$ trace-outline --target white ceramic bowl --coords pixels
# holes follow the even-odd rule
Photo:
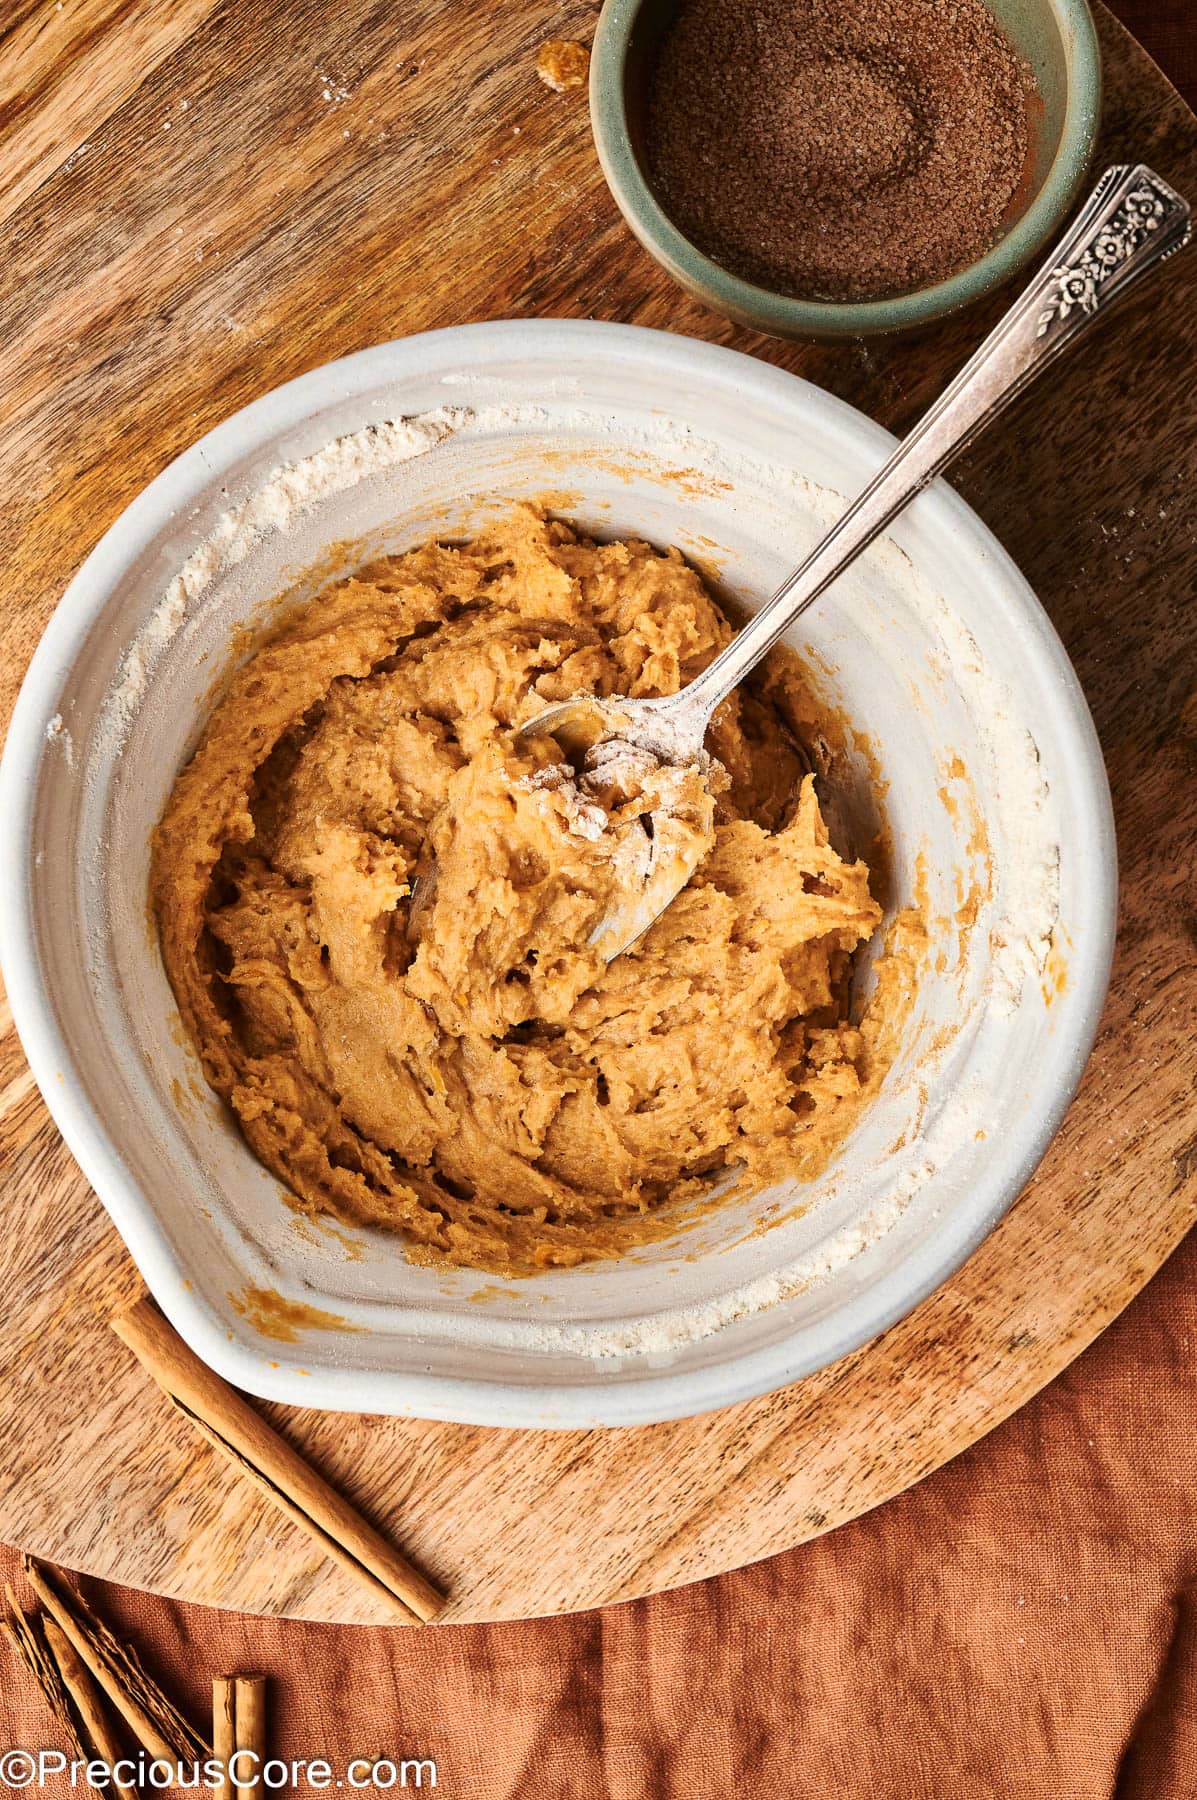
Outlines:
[[[690,550],[750,608],[768,594],[891,447],[888,434],[824,392],[747,357],[666,334],[580,321],[472,325],[391,343],[317,370],[264,397],[208,435],[153,482],[102,540],[63,596],[25,680],[0,772],[0,952],[20,1035],[47,1103],[168,1316],[211,1365],[246,1390],[291,1403],[509,1425],[635,1424],[711,1409],[792,1381],[866,1341],[936,1287],[992,1228],[1037,1164],[1077,1083],[1098,1022],[1113,939],[1115,860],[1107,785],[1091,721],[1064,650],[1018,570],[964,503],[938,483],[804,621],[795,641],[812,652],[830,698],[868,735],[879,759],[895,850],[895,899],[912,897],[921,865],[940,969],[927,965],[903,1050],[880,1095],[820,1182],[726,1204],[697,1231],[606,1265],[516,1283],[408,1265],[393,1238],[300,1222],[210,1095],[186,1092],[195,1077],[145,914],[148,835],[197,730],[233,633],[338,540],[342,567],[364,551],[464,532],[496,499],[556,492],[561,510],[602,536],[636,533]],[[340,487],[345,458],[304,463],[324,493],[283,532],[268,523],[244,559],[220,517],[252,500],[274,472],[372,424],[449,409],[443,442]],[[987,829],[995,888],[971,933],[956,934],[957,882],[980,870],[970,802]],[[867,835],[877,794],[865,754],[839,769],[836,809],[845,832]],[[190,598],[162,603],[181,564],[223,528],[227,554],[191,565]],[[278,1300],[338,1317],[280,1342]],[[366,460],[385,463],[385,436],[356,440]],[[944,773],[954,754],[967,770],[972,791]]]

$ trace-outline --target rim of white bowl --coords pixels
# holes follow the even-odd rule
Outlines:
[[[590,320],[508,320],[452,326],[364,349],[279,385],[214,427],[154,478],[107,530],[66,587],[26,671],[0,763],[0,961],[19,1037],[47,1108],[164,1312],[191,1347],[226,1380],[263,1398],[308,1407],[530,1429],[636,1425],[695,1415],[778,1389],[855,1351],[909,1313],[958,1269],[1008,1210],[1043,1157],[1079,1084],[1100,1022],[1113,954],[1117,904],[1116,834],[1104,761],[1095,728],[1071,661],[1048,616],[1016,564],[972,509],[940,479],[913,504],[970,538],[1000,578],[1004,625],[1054,677],[1060,711],[1056,721],[1093,866],[1084,924],[1075,931],[1068,986],[1055,1004],[1058,1028],[1045,1058],[1045,1106],[1009,1137],[975,1193],[930,1239],[827,1319],[759,1349],[733,1354],[715,1368],[655,1372],[633,1381],[605,1382],[600,1363],[592,1380],[566,1385],[536,1385],[354,1367],[315,1366],[300,1378],[271,1360],[270,1347],[247,1326],[236,1336],[185,1282],[189,1276],[83,1090],[81,1078],[41,977],[32,891],[32,833],[38,776],[65,680],[117,577],[210,482],[221,465],[242,459],[333,402],[417,372],[452,340],[458,369],[476,372],[520,349],[534,357],[566,351],[580,368],[588,354],[689,365],[695,377],[726,375],[767,404],[788,396],[819,412],[880,465],[897,440],[858,410],[802,378],[725,347],[645,328]]]

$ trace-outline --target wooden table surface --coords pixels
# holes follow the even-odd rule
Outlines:
[[[1190,107],[1197,106],[1197,35],[1193,28],[1194,18],[1191,0],[1111,0],[1110,9],[1136,38],[1160,66]]]
[[[56,597],[103,530],[162,465],[240,403],[317,363],[388,337],[471,318],[565,315],[627,320],[724,341],[810,377],[899,431],[914,418],[1000,310],[1000,298],[915,338],[872,344],[786,346],[723,323],[687,300],[630,239],[599,179],[582,94],[552,95],[533,76],[535,49],[546,35],[590,37],[597,8],[585,0],[496,0],[488,7],[295,0],[259,9],[206,0],[23,0],[0,36],[3,69],[19,69],[19,104],[0,105],[1,560],[8,580],[0,621],[0,723]],[[1016,1209],[949,1284],[875,1344],[795,1387],[704,1419],[620,1433],[515,1433],[270,1409],[287,1433],[449,1588],[458,1620],[568,1610],[662,1588],[769,1554],[883,1501],[987,1431],[1074,1357],[1149,1277],[1197,1215],[1197,1132],[1193,1104],[1197,913],[1191,878],[1197,833],[1197,703],[1192,696],[1197,251],[1176,260],[1077,361],[1064,363],[969,455],[954,479],[1025,569],[1076,661],[1108,756],[1124,875],[1117,967],[1096,1053],[1058,1139]],[[102,1318],[133,1278],[123,1248],[50,1124],[7,1019],[0,1041],[0,1145],[6,1290],[0,1332],[0,1534],[74,1567],[208,1603],[326,1618],[368,1618],[370,1605],[230,1475],[145,1386]],[[1101,160],[1144,160],[1197,196],[1197,122],[1127,34],[1101,12],[1108,89]]]

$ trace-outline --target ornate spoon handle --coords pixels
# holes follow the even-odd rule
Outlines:
[[[689,726],[705,719],[804,611],[918,492],[1042,370],[1155,265],[1184,246],[1190,237],[1190,208],[1184,199],[1146,166],[1110,167],[1053,255],[946,390],[900,444],[886,464],[807,559],[712,664],[671,702],[653,703]]]

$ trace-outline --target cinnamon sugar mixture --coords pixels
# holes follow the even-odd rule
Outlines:
[[[809,298],[860,300],[912,291],[948,277],[981,255],[996,238],[1021,181],[1028,154],[1028,106],[1034,92],[1031,76],[982,0],[683,0],[662,41],[650,82],[646,127],[647,172],[658,198],[675,223],[700,249],[733,272],[774,291]]]

